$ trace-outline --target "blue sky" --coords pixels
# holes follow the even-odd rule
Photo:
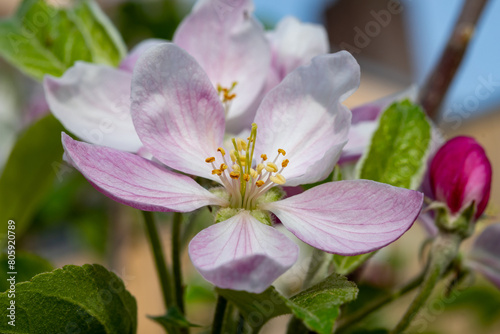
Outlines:
[[[449,119],[454,119],[459,113],[462,118],[467,118],[469,114],[477,114],[500,106],[500,0],[490,0],[480,20],[475,37],[470,46],[465,59],[457,75],[445,102],[443,109]],[[410,36],[415,71],[414,78],[415,82],[422,83],[439,56],[463,4],[463,0],[403,0],[408,18]],[[320,22],[324,7],[336,0],[255,0],[256,8],[256,15],[267,22],[274,23],[286,15],[292,15],[309,22]]]

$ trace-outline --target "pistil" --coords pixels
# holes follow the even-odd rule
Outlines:
[[[210,157],[206,159],[206,163],[211,163],[213,168],[212,174],[220,177],[222,183],[230,195],[230,206],[234,208],[243,208],[248,210],[252,210],[256,208],[258,198],[276,185],[284,185],[286,181],[285,177],[281,174],[284,169],[289,163],[288,158],[278,162],[279,158],[286,155],[285,150],[279,148],[276,156],[273,161],[268,161],[267,154],[260,154],[261,162],[254,166],[254,157],[257,132],[257,126],[254,122],[250,135],[245,142],[242,138],[232,138],[233,149],[230,150],[231,165],[225,160],[225,151],[222,147],[217,150],[221,155],[223,161],[218,169],[215,163],[215,157]]]

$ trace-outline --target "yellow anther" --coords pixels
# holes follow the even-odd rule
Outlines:
[[[256,179],[258,176],[258,175],[257,171],[252,168],[250,170],[250,174],[252,178]]]
[[[240,166],[238,164],[234,164],[232,167],[232,170],[237,172],[241,172]]]
[[[207,163],[211,163],[215,161],[215,157],[210,157],[205,160]]]
[[[226,164],[221,164],[220,166],[220,170],[223,171],[229,168],[228,167]]]
[[[236,162],[237,158],[236,160],[235,150],[233,149],[230,150],[230,155],[232,162]]]
[[[240,175],[240,174],[241,173],[237,172],[234,171],[230,173],[230,177],[233,179],[238,179]]]
[[[226,95],[225,94],[224,98],[229,101],[235,98],[236,96],[236,94],[232,93],[234,94]]]
[[[262,170],[265,168],[264,164],[260,163],[259,163],[256,168],[257,168],[257,173],[260,174],[261,174]]]
[[[266,154],[262,154],[261,157],[263,160],[264,161],[268,160],[267,159],[267,155]]]
[[[275,175],[270,177],[270,180],[275,183],[281,185],[285,184],[286,183],[286,179],[280,174],[275,174]]]
[[[283,155],[284,157],[286,154],[285,150],[284,150],[280,148],[279,150],[278,148],[278,153]]]
[[[273,172],[277,172],[278,170],[278,168],[276,164],[271,162],[268,162],[266,167],[265,168],[267,171],[272,173]]]
[[[237,141],[237,146],[239,151],[246,151],[247,149],[247,143],[243,140],[241,138],[237,138],[236,143]]]
[[[288,161],[290,160],[286,159],[282,161],[282,165],[283,169],[285,167],[287,167],[288,163],[290,162]]]
[[[213,171],[212,169],[212,175],[215,175],[216,174],[220,176],[222,173],[222,171],[218,169],[214,169]]]
[[[225,154],[225,150],[221,147],[220,147],[216,150],[219,152],[224,156]]]
[[[246,182],[248,182],[250,179],[250,175],[245,173],[244,175],[243,173],[243,177]]]
[[[262,187],[260,186],[264,185],[265,182],[262,180],[260,180],[255,183],[257,186],[258,187]]]

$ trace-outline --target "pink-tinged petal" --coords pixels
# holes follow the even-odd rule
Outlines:
[[[272,227],[262,224],[247,211],[243,211],[235,216],[223,222],[213,225],[197,234],[189,244],[189,253],[194,266],[206,280],[221,288],[246,291],[256,293],[260,293],[271,285],[273,281],[289,269],[297,261],[299,250],[298,246],[284,235]]]
[[[222,144],[224,132],[224,110],[215,89],[202,69],[191,56],[174,44],[168,43],[153,47],[146,51],[137,63],[134,72],[132,84],[132,103],[131,107],[134,124],[137,132],[147,150],[157,159],[168,166],[186,173],[214,179],[211,173],[212,167],[205,162],[206,157],[214,156],[218,147]]]
[[[275,77],[278,83],[282,80],[291,72],[298,67],[307,64],[314,57],[329,52],[329,45],[327,33],[323,26],[309,23],[303,23],[293,17],[284,17],[277,25],[274,31],[268,32],[267,37],[271,45],[272,54],[271,69],[271,76]]]
[[[91,143],[131,152],[136,152],[142,145],[133,125],[130,113],[130,90],[132,77],[130,73],[101,65],[97,65],[81,62],[77,62],[73,67],[66,71],[60,79],[50,76],[44,77],[44,87],[46,99],[53,114],[66,128],[83,140]]]
[[[134,154],[76,141],[67,135],[63,133],[62,138],[66,159],[74,166],[102,193],[118,202],[141,210],[165,212],[169,211],[188,212],[207,205],[227,205],[228,203],[202,187],[189,177],[171,172],[157,164]]]
[[[243,117],[245,113],[257,97],[264,85],[266,77],[270,67],[271,53],[263,28],[252,16],[253,4],[251,0],[222,1],[218,0],[205,0],[197,3],[190,15],[185,18],[176,31],[173,42],[186,50],[196,59],[208,75],[214,86],[220,85],[227,88],[231,87],[233,82],[237,82],[234,92],[237,96],[233,101],[227,117],[229,122],[237,118]]]
[[[469,255],[469,265],[481,273],[500,289],[500,222],[489,226],[483,231],[475,241],[472,249]]]
[[[423,202],[423,194],[419,192],[395,187],[389,185],[366,180],[357,180],[353,181],[343,181],[327,183],[313,188],[301,194],[279,201],[262,205],[260,209],[267,209],[274,213],[281,221],[283,225],[300,239],[314,247],[330,253],[345,255],[354,255],[370,252],[386,246],[396,240],[409,229],[418,216]]]
[[[135,46],[125,58],[121,61],[119,68],[122,70],[132,73],[135,65],[140,56],[147,50],[152,47],[161,44],[168,42],[166,40],[158,39],[148,39],[141,42]]]
[[[259,128],[256,143],[256,151],[258,155],[265,153],[272,158],[280,147],[287,152],[286,158],[290,161],[288,166],[283,172],[289,186],[315,182],[325,178],[330,173],[338,159],[343,147],[346,143],[350,125],[351,113],[341,102],[355,90],[359,83],[359,66],[355,60],[349,53],[343,51],[337,53],[315,57],[309,65],[296,69],[266,96],[257,113],[255,120]]]

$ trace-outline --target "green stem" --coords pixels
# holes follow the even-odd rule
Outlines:
[[[175,212],[173,216],[172,235],[172,265],[174,281],[176,304],[183,315],[185,312],[184,301],[183,297],[184,293],[184,289],[182,281],[181,261],[180,257],[181,253],[180,242],[180,234],[182,219],[182,213]]]
[[[227,305],[227,301],[223,296],[219,295],[217,301],[212,328],[211,334],[221,334],[223,329],[224,317]]]
[[[167,267],[157,227],[156,226],[152,212],[142,211],[146,227],[147,233],[153,254],[159,280],[161,285],[164,303],[166,310],[168,310],[173,303],[171,288],[171,279],[169,271]]]
[[[421,309],[421,308],[425,306],[434,288],[451,263],[458,253],[458,248],[462,240],[461,236],[457,234],[442,231],[437,237],[429,254],[429,258],[428,262],[427,271],[425,275],[424,280],[417,295],[402,318],[393,331],[391,331],[392,334],[404,332]]]
[[[344,319],[335,332],[336,333],[341,333],[350,327],[360,322],[367,316],[373,312],[379,310],[380,308],[402,296],[416,288],[422,283],[425,275],[425,271],[415,278],[405,286],[382,298],[367,307],[356,312],[350,315]]]

